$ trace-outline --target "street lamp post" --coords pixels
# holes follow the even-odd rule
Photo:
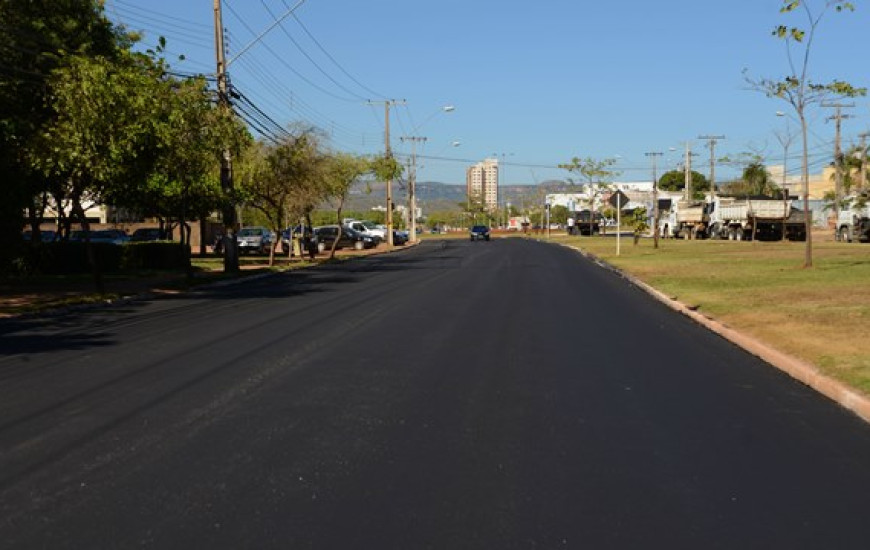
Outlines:
[[[658,199],[657,176],[657,170],[656,159],[664,154],[661,152],[646,152],[646,156],[651,157],[652,161],[653,189],[653,223],[654,247],[656,250],[659,246],[659,208]]]
[[[417,168],[416,161],[416,142],[426,143],[428,137],[416,136],[406,136],[400,137],[401,141],[410,141],[412,145],[411,168],[409,176],[409,207],[409,242],[414,243],[417,241],[416,230],[416,172]],[[435,116],[441,112],[449,113],[455,110],[454,105],[445,105],[431,115],[419,125],[414,128],[414,134]],[[460,142],[454,141],[452,146],[458,146]]]
[[[513,156],[514,153],[493,153],[493,155],[497,160],[500,155],[502,162],[498,164],[498,184],[496,188],[497,192],[502,185],[502,164],[504,163],[507,156]],[[496,206],[500,203],[498,195],[496,198]]]
[[[788,198],[789,194],[787,188],[787,168],[788,150],[794,138],[786,119],[786,129],[784,133],[774,132],[777,139],[783,148],[782,184],[783,204],[783,218],[781,236],[782,241],[786,241],[786,223],[788,215]],[[785,113],[777,110],[776,115],[779,117],[786,117]]]

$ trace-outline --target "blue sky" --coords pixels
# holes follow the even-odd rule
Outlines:
[[[733,0],[727,3],[687,0],[600,2],[557,0],[531,2],[483,0],[399,1],[306,0],[293,14],[286,20],[229,65],[233,84],[280,125],[300,122],[329,131],[331,148],[365,154],[383,151],[384,108],[367,104],[366,100],[406,99],[391,111],[392,147],[398,153],[410,152],[410,145],[399,140],[402,135],[426,136],[418,180],[464,183],[465,167],[494,153],[505,154],[504,184],[523,184],[566,177],[566,172],[555,167],[574,157],[617,158],[622,181],[650,179],[649,151],[661,151],[660,170],[675,166],[686,141],[691,141],[698,169],[706,174],[709,154],[699,135],[725,135],[716,150],[718,158],[754,150],[781,164],[783,151],[773,132],[786,129],[787,119],[774,114],[779,110],[794,114],[787,103],[748,89],[742,70],[759,77],[783,77],[788,69],[785,45],[769,34],[779,24],[804,24],[800,16],[779,14],[780,0]],[[186,55],[185,61],[172,63],[178,71],[214,73],[213,0],[107,0],[107,14],[115,21],[145,32],[145,45],[165,35],[170,53]],[[809,68],[815,81],[845,80],[857,86],[868,86],[866,29],[870,28],[870,5],[859,4],[855,13],[828,13],[818,32]],[[229,32],[229,59],[233,57],[297,0],[224,0],[224,26]],[[816,168],[831,160],[834,124],[825,120],[833,111],[816,109],[811,114],[811,161]],[[844,144],[857,143],[859,133],[870,130],[870,101],[858,97],[843,126]],[[795,144],[789,151],[789,172],[798,171],[799,148]],[[734,174],[735,169],[717,165],[717,181]],[[449,113],[440,109],[448,104],[456,107]]]

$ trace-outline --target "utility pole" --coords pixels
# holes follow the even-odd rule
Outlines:
[[[217,71],[218,102],[221,109],[227,114],[231,109],[228,86],[227,67],[225,54],[224,31],[222,23],[221,0],[213,0],[214,11],[215,39]],[[228,273],[235,273],[239,271],[239,262],[236,238],[237,225],[236,214],[234,205],[228,205],[223,208],[222,215],[224,227],[224,234],[222,238],[224,257],[224,271]],[[222,191],[226,197],[231,194],[233,187],[232,159],[230,150],[226,147],[221,154],[220,180]]]
[[[644,154],[652,159],[653,194],[653,224],[654,248],[658,250],[659,244],[659,212],[657,180],[657,157],[663,156],[663,152],[648,152]]]
[[[714,199],[716,195],[715,180],[715,146],[718,140],[724,140],[726,136],[715,136],[709,135],[707,136],[699,136],[698,139],[708,140],[710,151],[710,185],[712,197]]]
[[[854,104],[848,104],[835,103],[831,104],[822,104],[823,107],[836,109],[835,115],[826,120],[835,120],[836,130],[834,158],[835,164],[835,189],[834,212],[834,219],[839,220],[840,204],[842,200],[843,176],[843,168],[844,160],[841,148],[841,129],[842,119],[847,118],[851,118],[851,116],[842,114],[842,109],[854,107]],[[839,239],[839,233],[835,228],[835,238]]]
[[[416,178],[416,143],[420,142],[425,143],[428,138],[419,136],[402,136],[400,141],[410,141],[412,145],[412,152],[410,161],[411,165],[409,176],[409,241],[413,243],[417,242],[416,231],[416,198],[415,194]]]
[[[402,105],[406,104],[405,100],[389,100],[375,101],[369,100],[367,104],[372,105],[378,103],[383,103],[385,108],[385,158],[389,160],[392,156],[390,141],[390,118],[389,114],[391,105]],[[386,187],[386,212],[387,242],[390,247],[394,246],[393,237],[393,220],[392,213],[393,209],[392,188],[392,179],[390,176],[385,183]]]
[[[685,147],[684,177],[684,195],[687,202],[691,201],[692,193],[691,187],[692,181],[692,177],[691,158],[692,154],[690,148],[690,142],[687,140]]]
[[[786,240],[786,224],[789,212],[788,203],[788,198],[789,194],[787,188],[787,170],[788,150],[795,136],[791,132],[787,122],[785,134],[776,130],[775,135],[783,148],[782,185],[783,215],[781,238],[782,242]]]
[[[861,139],[861,162],[859,184],[859,188],[862,192],[866,185],[866,170],[867,150],[866,139],[870,134],[868,132],[864,132],[858,135]]]

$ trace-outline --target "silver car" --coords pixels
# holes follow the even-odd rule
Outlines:
[[[237,236],[239,254],[248,253],[268,254],[274,240],[274,235],[269,229],[259,226],[245,227],[240,229]]]

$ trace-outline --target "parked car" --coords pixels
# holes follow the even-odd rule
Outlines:
[[[281,238],[282,250],[286,253],[290,251],[291,244],[291,240],[297,238],[302,238],[302,253],[308,253],[307,244],[314,247],[316,253],[322,253],[325,249],[325,245],[319,241],[316,232],[311,227],[304,227],[298,225],[293,228],[288,228],[283,231]],[[304,239],[307,235],[308,239]]]
[[[386,241],[386,229],[379,226],[370,221],[362,220],[364,221],[356,220],[346,220],[344,225],[358,232],[372,237],[376,239],[376,244]]]
[[[377,246],[377,239],[369,235],[365,235],[351,228],[345,227],[341,229],[341,236],[338,241],[336,248],[352,248],[356,250],[368,249]],[[329,225],[314,228],[315,235],[317,236],[318,243],[322,243],[325,251],[331,249],[338,236],[340,227],[336,225]]]
[[[393,232],[393,244],[399,246],[405,245],[409,241],[409,236],[408,232],[395,230]]]
[[[473,241],[482,239],[486,241],[490,241],[490,231],[488,227],[484,225],[474,225],[470,230],[470,240]]]
[[[56,238],[56,232],[53,230],[40,230],[39,234],[41,242],[53,242]],[[29,242],[33,240],[33,235],[31,230],[26,230],[22,232],[22,236],[25,241]]]
[[[125,231],[117,229],[94,230],[89,233],[89,240],[93,243],[106,243],[120,245],[129,241],[130,237]],[[82,230],[75,230],[70,233],[69,241],[74,242],[84,242],[86,231]]]
[[[268,254],[274,240],[274,235],[269,229],[259,226],[243,227],[238,232],[237,237],[239,253],[242,254],[248,252],[263,254]]]
[[[130,241],[135,242],[157,241],[164,240],[164,236],[159,228],[138,228],[130,235]]]

